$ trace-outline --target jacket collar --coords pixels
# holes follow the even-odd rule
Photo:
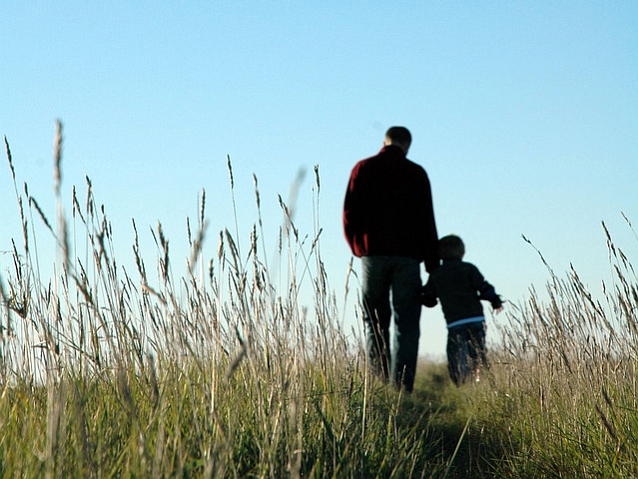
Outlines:
[[[458,263],[462,262],[462,259],[458,258],[447,258],[449,259],[444,259],[442,260],[443,264],[454,263]]]
[[[398,156],[402,158],[406,158],[406,155],[402,148],[398,146],[394,145],[385,145],[381,148],[380,153],[388,153],[392,155],[393,156]]]

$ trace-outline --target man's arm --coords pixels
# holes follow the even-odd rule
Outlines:
[[[434,214],[430,180],[425,172],[423,188],[423,214],[422,218],[424,239],[424,261],[426,270],[429,274],[440,264],[440,260],[438,252],[438,236]]]
[[[342,218],[345,237],[352,251],[355,256],[361,256],[361,250],[360,246],[361,238],[361,195],[358,177],[359,165],[356,165],[351,174],[345,196],[344,200],[343,213]]]

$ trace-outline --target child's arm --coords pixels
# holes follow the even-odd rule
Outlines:
[[[494,309],[499,313],[502,309],[502,301],[499,295],[495,291],[494,287],[486,281],[484,280],[479,289],[479,297],[480,299],[489,301]]]
[[[489,283],[485,279],[476,266],[471,265],[470,274],[470,278],[471,284],[475,287],[479,294],[479,299],[489,301],[496,312],[500,312],[502,309],[502,301],[499,295],[495,291],[494,287]]]

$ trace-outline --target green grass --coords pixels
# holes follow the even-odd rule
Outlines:
[[[280,229],[278,279],[257,252],[263,248],[259,191],[254,192],[258,215],[247,252],[240,252],[235,234],[220,232],[217,257],[204,259],[201,246],[207,238],[203,193],[195,231],[186,232],[192,249],[185,277],[174,278],[168,242],[159,223],[153,232],[157,250],[150,268],[135,236],[136,273],[130,273],[116,261],[112,233],[105,210],[97,207],[89,179],[83,201],[73,191],[70,220],[65,216],[59,185],[55,185],[59,214],[54,223],[47,219],[35,199],[14,189],[23,228],[10,267],[1,272],[0,405],[0,477],[190,478],[247,477],[373,478],[638,477],[638,420],[636,392],[638,288],[632,265],[608,236],[609,253],[617,276],[605,292],[606,304],[598,305],[572,270],[564,281],[551,274],[546,305],[532,292],[527,303],[511,308],[501,341],[490,350],[491,367],[479,383],[457,388],[450,383],[445,364],[420,363],[414,393],[405,397],[370,376],[359,339],[346,336],[322,260],[318,207],[319,173],[313,186],[315,227],[310,235],[299,232],[289,214],[291,207],[280,201],[285,220]],[[59,252],[53,278],[42,279],[34,235],[36,223],[48,230]],[[310,287],[314,300],[309,312],[298,300],[303,287]],[[11,174],[16,184],[14,161],[5,138]],[[61,148],[56,147],[56,179]],[[56,145],[62,142],[59,124]]]

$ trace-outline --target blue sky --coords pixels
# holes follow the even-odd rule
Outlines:
[[[204,255],[216,255],[218,231],[234,224],[225,157],[230,154],[234,168],[239,224],[243,243],[256,219],[252,174],[259,179],[268,244],[274,245],[281,216],[276,194],[286,197],[300,167],[308,172],[298,201],[296,218],[300,228],[312,234],[312,167],[318,164],[321,176],[320,216],[323,255],[333,288],[341,298],[350,253],[341,232],[341,207],[349,171],[357,160],[377,153],[389,125],[407,125],[415,138],[408,157],[426,167],[432,184],[439,234],[459,233],[466,240],[468,261],[475,262],[502,295],[513,302],[524,301],[532,284],[541,291],[549,276],[534,250],[521,239],[528,236],[560,276],[573,265],[594,292],[611,277],[601,220],[606,222],[619,245],[636,262],[638,243],[620,213],[638,225],[638,5],[633,1],[520,1],[274,2],[242,1],[141,2],[8,1],[0,5],[0,132],[10,143],[19,184],[27,181],[30,192],[53,218],[52,145],[56,118],[64,123],[63,192],[69,204],[72,184],[83,194],[86,174],[112,222],[119,262],[132,262],[132,217],[136,220],[149,263],[155,255],[148,229],[161,220],[174,248],[174,264],[186,255],[185,218],[196,218],[198,195],[206,188],[210,227]],[[10,239],[21,235],[9,169],[0,175],[0,251],[11,250]],[[439,309],[423,311],[421,353],[437,355],[444,351],[445,330]],[[0,253],[0,277],[6,278],[11,255]],[[342,313],[352,317],[352,303]]]

